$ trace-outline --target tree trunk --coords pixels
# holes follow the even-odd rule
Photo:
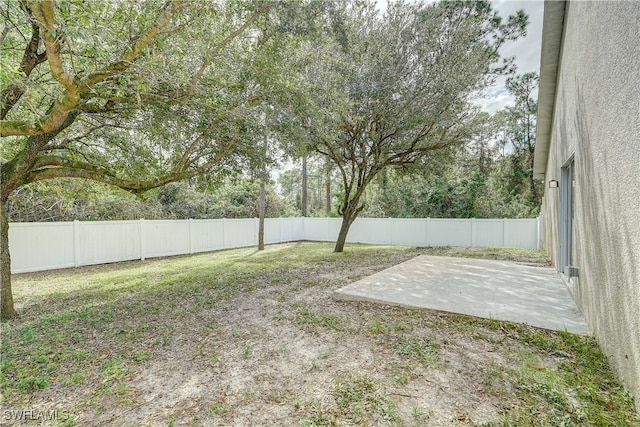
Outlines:
[[[0,259],[0,281],[0,301],[1,305],[0,310],[0,316],[1,320],[7,320],[16,317],[17,313],[14,308],[11,286],[11,264],[9,248],[8,230],[9,226],[6,214],[6,200],[0,200]]]
[[[353,199],[348,201],[342,210],[342,222],[334,250],[334,252],[343,252],[347,237],[350,227],[364,207],[364,205],[357,207],[361,196],[361,190],[359,190],[357,194]]]
[[[529,168],[530,172],[529,179],[529,189],[530,193],[531,201],[535,203],[541,202],[538,200],[536,188],[536,181],[533,174],[534,163],[535,145],[533,144],[529,144]]]
[[[326,205],[325,207],[327,215],[330,214],[331,210],[331,171],[330,166],[328,161],[327,160],[326,182]]]
[[[334,252],[343,252],[345,244],[349,229],[355,218],[351,218],[353,215],[353,213],[349,211],[345,211],[343,215],[343,219],[334,250]]]
[[[260,183],[259,206],[259,219],[258,242],[258,250],[264,250],[265,245],[264,242],[264,227],[265,217],[266,203],[265,184],[263,179]]]
[[[301,202],[302,216],[305,217],[307,216],[307,157],[303,155],[302,160],[302,181]]]
[[[360,213],[365,208],[364,204],[359,204],[367,185],[371,182],[371,179],[375,178],[375,174],[366,178],[365,182],[357,189],[351,198],[346,201],[344,206],[338,209],[343,219],[334,250],[334,252],[343,252],[346,239],[350,227]]]

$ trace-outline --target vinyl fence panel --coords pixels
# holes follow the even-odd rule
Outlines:
[[[539,231],[537,219],[505,219],[504,221],[505,230],[504,241],[501,246],[511,247],[532,248],[538,248],[538,235]]]
[[[332,233],[331,218],[304,218],[304,240],[317,241],[329,241],[335,238]],[[334,235],[337,236],[337,233]]]
[[[12,223],[9,228],[9,246],[11,257],[11,271],[15,273],[72,267],[74,266],[74,239],[73,222],[59,222],[57,223]]]
[[[385,244],[391,244],[391,238],[392,234],[391,223],[387,218],[360,218],[355,220],[350,229],[347,238],[347,242],[354,243]]]
[[[279,242],[288,242],[302,240],[303,234],[302,221],[297,218],[279,218],[279,229],[280,233],[279,238]]]
[[[74,221],[76,236],[75,266],[98,264],[136,259],[140,257],[140,221],[114,221],[84,222]]]
[[[390,244],[422,247],[428,245],[427,231],[428,232],[429,219],[393,219],[391,224],[392,228],[392,240]]]
[[[427,246],[472,246],[472,227],[473,221],[468,219],[430,219],[429,224],[427,240]]]
[[[473,246],[504,246],[504,219],[475,219],[475,241],[473,242]]]
[[[271,244],[278,243],[282,242],[282,234],[284,226],[281,219],[277,218],[271,219],[265,219],[265,223],[264,238],[265,244]]]
[[[224,219],[224,248],[236,248],[257,245],[257,221],[254,219]]]
[[[151,221],[144,221],[144,230],[142,234],[142,242],[144,249],[144,257],[148,258],[186,254],[190,253],[189,228],[189,224],[188,220],[153,220]]]
[[[258,219],[212,219],[208,220],[156,220],[38,223],[12,223],[9,229],[12,273],[17,273],[167,256],[257,245]],[[541,246],[539,219],[428,219],[360,218],[353,223],[346,242],[416,246],[506,246],[526,248],[536,248]],[[341,224],[341,218],[271,218],[265,220],[265,243],[274,243],[307,240],[332,242],[336,240]]]
[[[214,219],[210,220],[191,220],[191,239],[192,251],[193,253],[211,251],[224,249],[223,235],[223,229],[224,225],[222,219]]]

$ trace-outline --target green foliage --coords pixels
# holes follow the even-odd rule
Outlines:
[[[258,216],[258,202],[259,184],[247,179],[227,180],[211,190],[188,181],[169,184],[140,196],[136,196],[122,190],[96,182],[80,180],[60,179],[31,184],[23,187],[12,194],[7,205],[8,215],[11,221],[18,222],[68,221],[77,220],[129,220],[142,218],[153,219],[254,218]],[[281,217],[290,216],[296,212],[276,192],[272,185],[267,185],[266,217]]]
[[[481,170],[473,153],[461,152],[441,171],[432,174],[428,169],[420,173],[402,174],[390,172],[384,175],[383,179],[375,181],[366,192],[366,207],[361,215],[369,217],[432,218],[525,218],[538,216],[540,199],[531,199],[526,189],[522,195],[508,185],[508,177],[503,167],[504,162],[511,160],[499,158],[492,160],[490,164]]]
[[[480,217],[477,206],[482,184],[477,175],[461,178],[453,175],[424,177],[420,175],[401,175],[389,173],[381,184],[371,187],[372,196],[367,199],[367,207],[363,212],[364,216],[394,217],[405,218],[457,218]]]
[[[533,166],[536,136],[537,102],[534,98],[540,80],[536,73],[527,73],[512,77],[507,80],[506,88],[515,100],[514,105],[506,108],[495,116],[500,128],[498,144],[508,151],[503,157],[499,166],[505,197],[521,197],[527,205],[539,204],[542,194],[542,184],[533,179]]]
[[[214,415],[221,415],[226,413],[230,411],[231,407],[231,405],[219,402],[217,402],[212,405],[210,409],[210,413]]]
[[[183,219],[194,218],[258,218],[258,207],[259,183],[246,179],[229,180],[215,189],[205,191],[201,191],[186,182],[169,184],[158,191],[158,198],[163,208],[165,217]],[[277,194],[273,186],[268,184],[266,196],[266,217],[278,217],[291,216],[292,210]]]
[[[525,30],[527,18],[520,12],[503,24],[488,2],[443,2],[430,5],[418,3],[390,3],[383,16],[373,3],[350,3],[336,12],[336,19],[331,21],[325,43],[318,47],[309,42],[290,57],[300,71],[294,78],[291,101],[281,112],[285,119],[296,124],[297,128],[289,127],[284,132],[292,152],[316,152],[327,157],[339,173],[343,195],[338,211],[343,217],[343,226],[335,251],[341,251],[348,228],[365,206],[362,201],[366,189],[380,173],[389,168],[404,168],[431,157],[434,152],[470,141],[482,128],[488,118],[470,103],[474,95],[491,84],[497,74],[505,72],[509,64],[498,65],[498,49],[506,41],[518,38]]]
[[[285,71],[276,65],[286,49],[286,33],[277,24],[290,6],[260,1],[193,2],[145,0],[134,3],[122,2],[9,2],[3,12],[8,21],[2,41],[2,142],[0,149],[2,160],[2,201],[25,184],[59,177],[74,177],[99,181],[140,192],[174,181],[204,174],[225,176],[231,172],[265,165],[268,161],[255,142],[265,135],[263,114],[277,90],[279,72]]]
[[[628,426],[635,425],[633,416],[623,410],[632,405],[630,395],[618,386],[610,387],[616,383],[616,379],[594,337],[584,337],[564,332],[554,333],[547,331],[527,328],[517,324],[507,324],[502,326],[507,328],[514,338],[540,353],[553,356],[558,360],[557,369],[551,369],[538,363],[535,356],[528,354],[530,360],[508,371],[509,376],[513,381],[516,389],[515,394],[523,404],[504,411],[503,420],[505,425],[513,426],[527,424],[576,426],[581,425],[606,426]]]
[[[342,323],[340,318],[334,315],[320,311],[313,310],[306,307],[299,307],[297,311],[296,320],[297,323],[312,330],[316,330],[320,327],[332,329],[339,329]]]
[[[264,166],[268,161],[255,141],[266,134],[261,121],[278,69],[270,65],[278,58],[280,37],[270,31],[269,23],[282,9],[267,1],[232,0],[222,2],[141,0],[134,2],[108,1],[62,1],[58,2],[12,1],[3,3],[2,15],[6,20],[2,37],[0,85],[0,208],[4,222],[5,204],[11,194],[28,184],[59,178],[77,178],[105,183],[139,193],[173,182],[205,174],[216,177],[223,177],[244,167]],[[2,319],[16,317],[11,294],[9,266],[2,265]],[[2,233],[2,260],[8,260],[9,247],[7,234]],[[46,210],[50,203],[46,200],[39,206]],[[101,217],[100,213],[92,212],[88,216]]]
[[[515,100],[514,104],[499,112],[484,125],[478,128],[475,140],[464,148],[450,149],[428,159],[423,159],[398,173],[388,172],[375,182],[365,195],[366,205],[362,215],[385,217],[422,217],[483,218],[498,217],[517,218],[534,217],[539,214],[543,184],[533,179],[537,103],[533,98],[533,92],[537,88],[538,78],[534,72],[508,78],[507,88]]]
[[[307,216],[336,216],[337,191],[340,184],[335,185],[339,178],[332,171],[328,171],[327,164],[319,159],[315,158],[308,158],[307,163]],[[302,172],[300,167],[296,166],[280,173],[278,180],[279,191],[286,203],[295,208],[298,215],[302,214]],[[329,185],[330,193],[329,199],[330,201],[329,208],[327,211],[327,184]]]
[[[367,415],[376,414],[380,416],[388,422],[397,422],[398,418],[396,405],[383,390],[381,390],[375,380],[365,375],[359,376],[354,375],[338,379],[335,389],[335,399],[341,412],[356,423],[361,422]]]
[[[410,336],[405,337],[401,338],[397,346],[397,350],[399,354],[425,362],[431,362],[436,358],[439,345],[430,339],[421,338]]]
[[[7,204],[7,215],[12,222],[35,222],[58,221],[87,220],[119,220],[145,218],[150,219],[162,218],[163,207],[152,197],[138,197],[119,189],[96,182],[91,181],[67,179],[48,180],[24,186],[14,192],[10,197]]]

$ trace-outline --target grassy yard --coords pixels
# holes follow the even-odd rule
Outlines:
[[[485,257],[545,265],[547,259],[538,251],[451,248],[427,249],[350,245],[344,254],[333,254],[331,244],[296,243],[271,246],[261,253],[252,248],[206,254],[14,276],[14,293],[21,317],[2,325],[2,425],[196,426],[227,425],[328,426],[349,425],[438,426],[489,426],[558,425],[625,426],[640,425],[630,397],[621,387],[593,338],[546,331],[511,323],[365,303],[334,302],[331,293],[343,285],[420,254]]]

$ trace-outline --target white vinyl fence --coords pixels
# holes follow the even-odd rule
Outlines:
[[[166,220],[140,220],[129,221],[30,223],[11,223],[9,230],[12,273],[19,273],[150,258],[258,245],[258,219]],[[358,218],[350,229],[347,242],[393,245],[422,246],[499,246],[529,248],[540,248],[540,219],[420,219]],[[320,241],[335,241],[341,224],[340,218],[274,218],[265,220],[265,244],[305,240]]]

